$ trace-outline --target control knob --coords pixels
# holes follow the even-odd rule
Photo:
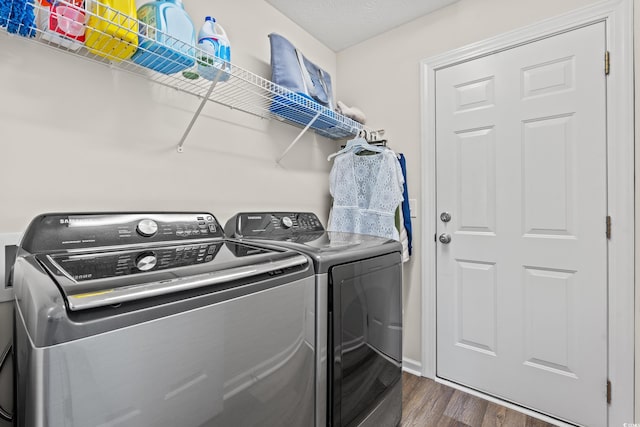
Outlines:
[[[291,218],[287,216],[285,216],[281,219],[281,223],[283,227],[287,229],[292,227],[293,226],[293,222]]]
[[[152,252],[142,252],[136,259],[136,267],[141,271],[148,271],[154,268],[157,263],[157,259],[156,255]]]
[[[148,219],[143,219],[138,223],[137,227],[137,231],[141,236],[146,237],[150,237],[156,234],[158,230],[158,225],[154,220]]]

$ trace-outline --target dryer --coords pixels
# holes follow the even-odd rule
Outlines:
[[[134,426],[311,426],[314,421],[314,358],[315,350],[314,307],[314,276],[310,258],[285,248],[271,248],[226,240],[219,224],[211,213],[146,213],[46,214],[33,219],[22,241],[13,274],[15,297],[16,425],[20,427],[124,425]]]
[[[305,212],[243,212],[232,216],[225,225],[225,235],[250,242],[295,250],[307,255],[313,260],[316,274],[316,426],[348,427],[355,426],[395,427],[401,422],[402,400],[402,297],[401,244],[395,241],[371,236],[346,233],[326,232],[316,214]]]

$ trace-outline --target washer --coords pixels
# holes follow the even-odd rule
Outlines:
[[[399,242],[376,237],[355,234],[326,232],[317,216],[306,212],[252,212],[235,214],[225,225],[225,235],[249,242],[264,244],[270,243],[276,247],[294,249],[311,257],[316,271],[317,324],[316,395],[316,426],[330,426],[334,427],[361,426],[390,427],[400,424],[402,404],[402,313],[401,246]]]
[[[314,423],[314,397],[315,321],[313,317],[315,284],[311,259],[292,250],[268,248],[226,240],[218,221],[209,213],[107,213],[103,214],[46,214],[35,218],[26,231],[12,274],[15,297],[16,425],[24,427],[57,426],[275,426],[290,425],[308,427]]]

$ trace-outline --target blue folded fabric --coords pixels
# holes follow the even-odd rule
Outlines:
[[[408,251],[410,256],[412,253],[412,227],[410,211],[409,198],[407,184],[406,164],[406,160],[404,154],[400,153],[399,156],[399,161],[403,175],[404,179],[403,190],[403,197],[404,199],[402,203],[403,218],[408,240]]]
[[[0,0],[0,27],[5,27],[9,33],[18,34],[27,37],[35,37],[36,33],[35,18],[33,0]]]
[[[271,53],[272,82],[294,92],[307,97],[330,109],[334,108],[332,84],[330,75],[325,71],[309,60],[286,38],[276,33],[269,34]]]

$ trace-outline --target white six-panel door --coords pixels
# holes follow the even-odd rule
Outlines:
[[[607,244],[604,224],[607,214],[605,77],[603,67],[605,47],[605,23],[599,23],[436,71],[436,147],[438,215],[447,211],[452,219],[447,223],[438,218],[438,235],[450,235],[450,243],[437,242],[437,376],[573,423],[591,426],[606,426],[607,330]]]

